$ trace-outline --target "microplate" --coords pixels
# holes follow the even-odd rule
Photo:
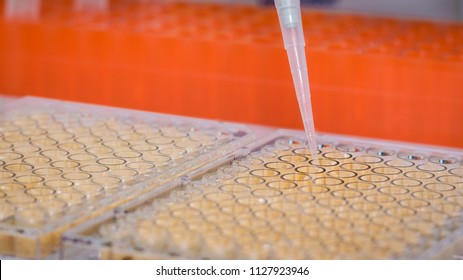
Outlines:
[[[16,99],[16,98],[6,95],[2,95],[0,92],[0,109],[3,109],[3,106],[6,106],[6,104]]]
[[[144,259],[379,259],[411,259],[452,258],[463,251],[463,221],[462,217],[463,197],[463,151],[328,135],[319,135],[319,165],[314,164],[309,151],[303,143],[304,133],[281,130],[242,149],[233,156],[209,165],[186,178],[169,182],[178,186],[165,193],[144,197],[118,208],[112,213],[107,213],[64,234],[61,257],[65,258]]]
[[[240,147],[253,138],[252,133],[245,126],[166,115],[28,97],[7,103],[0,114],[0,255],[5,255],[26,258],[44,258],[57,251],[62,232],[88,219],[163,185],[170,179],[181,176]]]

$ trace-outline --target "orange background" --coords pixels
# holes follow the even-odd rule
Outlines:
[[[303,128],[274,7],[225,6],[205,4],[163,4],[137,3],[133,1],[111,1],[109,10],[103,13],[75,12],[71,1],[44,0],[38,18],[32,20],[1,18],[0,23],[0,92],[17,95],[32,95],[147,110],[174,114],[293,128]],[[458,147],[463,147],[463,24],[456,24],[369,17],[305,10],[303,14],[315,125],[319,131]],[[4,8],[4,2],[0,1],[0,7]]]

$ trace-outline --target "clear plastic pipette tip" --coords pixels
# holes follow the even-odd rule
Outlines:
[[[310,91],[305,52],[305,43],[303,31],[300,4],[300,0],[275,0],[275,4],[277,9],[285,47],[287,52],[296,93],[307,139],[310,152],[312,156],[314,163],[318,165],[318,153],[316,139],[310,95]]]

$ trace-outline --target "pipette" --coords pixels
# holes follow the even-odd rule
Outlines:
[[[277,9],[279,19],[283,37],[285,49],[286,49],[290,65],[294,85],[304,126],[309,148],[315,163],[318,164],[318,153],[316,141],[311,101],[306,59],[305,52],[305,43],[302,25],[301,9],[299,0],[275,0],[275,4]]]

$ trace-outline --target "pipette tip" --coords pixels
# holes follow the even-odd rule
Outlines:
[[[285,48],[287,52],[293,80],[301,114],[308,142],[308,146],[313,158],[313,163],[318,164],[318,153],[315,135],[314,123],[310,95],[310,91],[305,51],[305,42],[302,24],[300,0],[275,0],[275,4],[277,9]]]
[[[314,165],[319,165],[318,154],[317,143],[315,137],[315,135],[312,135],[312,133],[308,131],[306,131],[307,141],[308,147],[312,157],[312,163],[316,164]]]

